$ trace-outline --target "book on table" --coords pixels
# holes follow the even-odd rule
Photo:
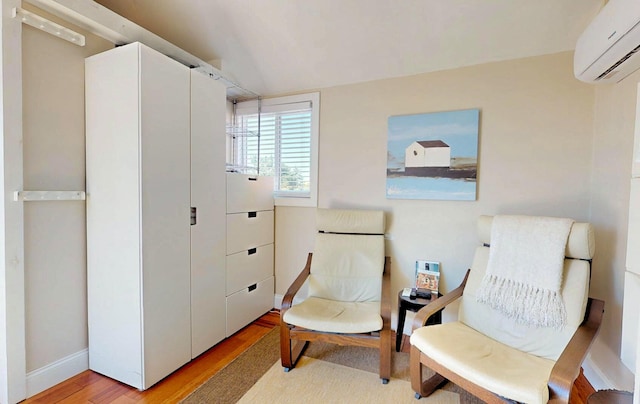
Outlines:
[[[435,294],[437,297],[439,285],[440,269],[440,264],[439,262],[423,260],[416,261],[415,276],[415,282],[416,294],[420,297],[425,297],[430,298],[431,294]]]

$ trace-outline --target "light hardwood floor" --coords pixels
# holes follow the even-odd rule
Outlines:
[[[267,333],[274,327],[279,324],[279,313],[271,312],[266,314],[234,335],[215,346],[149,389],[141,391],[88,370],[22,402],[26,404],[38,403],[49,404],[59,403],[72,404],[88,403],[95,404],[111,403],[122,404],[145,403],[174,403],[180,401]],[[572,404],[581,404],[586,403],[586,399],[594,390],[587,380],[581,375],[575,385],[572,396]],[[408,351],[409,344],[406,335],[403,344],[403,351]]]
[[[62,403],[68,404],[81,403],[101,404],[106,403],[128,404],[139,403],[176,403],[185,397],[263,336],[279,323],[279,316],[277,312],[267,314],[230,337],[224,340],[152,387],[144,391],[139,391],[134,388],[88,370],[22,402],[26,404],[39,403],[45,404]]]

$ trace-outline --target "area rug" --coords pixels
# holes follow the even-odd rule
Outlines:
[[[275,364],[240,400],[238,404],[269,403],[398,403],[417,404],[408,381],[392,378],[387,385],[383,385],[376,374],[358,369],[304,356],[299,361],[295,369],[287,373],[283,372],[280,362]],[[427,398],[420,399],[420,404],[459,404],[459,395],[443,390],[439,390]]]
[[[279,361],[279,328],[276,327],[182,401],[183,404],[206,403],[287,403],[291,402],[320,403],[352,403],[365,402],[430,404],[451,403],[474,404],[481,402],[451,383],[447,384],[443,390],[419,401],[415,399],[409,381],[409,353],[392,353],[392,378],[387,385],[383,385],[378,376],[378,354],[375,349],[359,347],[347,347],[319,342],[310,343],[298,365],[288,373],[284,372]]]

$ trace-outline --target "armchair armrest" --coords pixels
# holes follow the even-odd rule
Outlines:
[[[467,270],[465,277],[459,286],[455,289],[436,299],[419,310],[416,314],[413,321],[412,330],[414,330],[425,325],[429,317],[445,307],[462,296],[470,271],[471,270]]]
[[[557,361],[552,370],[548,384],[550,396],[550,403],[559,402],[568,403],[570,393],[573,385],[579,374],[581,365],[585,358],[589,349],[598,333],[604,310],[604,303],[602,300],[589,298],[586,311],[585,319],[576,331]]]
[[[303,269],[291,285],[283,298],[281,305],[281,318],[285,311],[289,309],[292,305],[293,300],[295,296],[306,280],[310,273],[310,269],[312,258],[312,253],[309,252],[305,267]]]
[[[383,329],[390,329],[391,319],[391,298],[390,291],[391,287],[390,264],[390,257],[385,257],[383,277],[382,281],[381,300],[381,309],[380,313],[383,320]]]

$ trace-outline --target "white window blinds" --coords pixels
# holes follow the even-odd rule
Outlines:
[[[258,114],[258,103],[254,101],[239,103],[236,107],[236,126],[247,135],[235,138],[233,147],[234,159],[245,173],[274,176],[274,196],[282,198],[315,198],[317,145],[317,129],[313,129],[318,120],[314,115],[313,101],[279,102],[277,98],[264,101]]]

